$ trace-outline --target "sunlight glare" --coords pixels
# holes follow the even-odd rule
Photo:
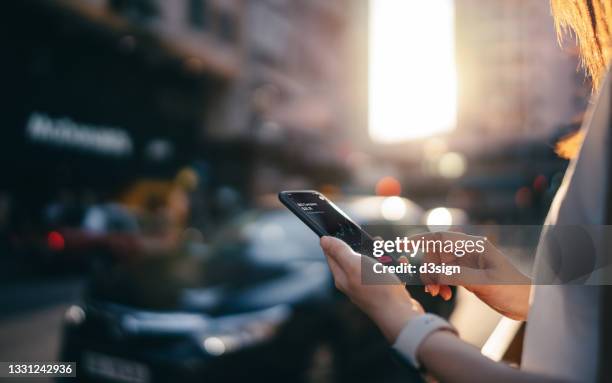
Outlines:
[[[369,132],[372,139],[382,143],[394,143],[433,135],[450,131],[455,128],[456,120],[457,94],[454,42],[454,8],[452,0],[417,1],[391,0],[370,0],[369,65]]]

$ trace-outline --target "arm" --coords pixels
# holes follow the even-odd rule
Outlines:
[[[434,377],[443,382],[465,382],[473,383],[494,381],[497,383],[514,382],[534,383],[561,382],[560,379],[544,376],[515,369],[503,363],[495,362],[482,355],[478,349],[464,342],[452,333],[447,331],[438,331],[433,333],[423,341],[418,349],[417,356],[421,362]]]
[[[529,309],[529,298],[531,290],[531,285],[527,284],[519,285],[497,285],[475,286],[465,287],[493,309],[503,315],[511,319],[526,321]]]
[[[400,332],[410,320],[424,313],[420,304],[410,296],[401,284],[367,285],[361,284],[361,256],[353,251],[342,241],[329,237],[324,237],[321,241],[321,245],[327,257],[328,263],[334,276],[336,287],[342,291],[374,321],[390,343],[394,343]],[[497,363],[485,357],[475,348],[448,331],[435,331],[425,338],[417,349],[417,358],[433,376],[444,382],[492,382],[500,383],[509,382],[558,382],[559,380],[518,370],[501,363]]]

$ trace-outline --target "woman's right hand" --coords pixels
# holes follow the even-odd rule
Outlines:
[[[430,263],[452,265],[457,265],[461,267],[461,272],[453,275],[437,274],[421,274],[421,278],[425,286],[426,291],[433,296],[439,295],[446,300],[450,299],[452,292],[449,286],[462,286],[473,293],[486,304],[503,315],[513,319],[522,320],[526,319],[529,307],[530,279],[523,274],[506,258],[502,252],[486,239],[457,232],[434,232],[412,236],[414,240],[422,239],[426,240],[453,241],[484,240],[484,252],[471,251],[460,257],[452,253],[440,251],[434,247],[423,255],[423,263]]]

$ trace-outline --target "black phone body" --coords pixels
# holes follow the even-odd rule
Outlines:
[[[368,234],[364,231],[340,209],[322,194],[316,191],[310,190],[305,190],[301,191],[284,191],[279,193],[279,200],[312,230],[320,237],[325,236],[335,236],[339,237],[346,233],[363,235],[370,239]]]
[[[369,256],[384,264],[398,265],[397,261],[386,255],[378,258],[372,257],[372,252],[364,251],[364,247],[368,247],[373,243],[374,239],[332,202],[319,192],[311,190],[303,190],[301,191],[283,191],[278,194],[279,200],[304,223],[320,237],[325,236],[333,236],[343,240],[356,251]],[[424,382],[419,372],[402,358],[395,358],[405,368],[404,373],[414,382]],[[346,236],[352,233],[356,236]]]
[[[279,200],[304,223],[320,237],[325,236],[332,236],[340,239],[347,243],[354,250],[362,254],[372,257],[374,239],[330,200],[322,194],[313,190],[303,190],[301,191],[284,191],[279,193]],[[386,256],[374,259],[382,263],[394,263],[390,256]]]

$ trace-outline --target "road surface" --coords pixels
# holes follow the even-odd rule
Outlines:
[[[51,279],[45,280],[29,279],[25,281],[0,285],[0,361],[56,361],[59,348],[61,323],[64,312],[70,304],[78,301],[84,284],[81,278],[70,277],[66,279]],[[12,381],[23,383],[30,381],[41,383],[51,381],[39,378],[31,380],[20,378]],[[0,379],[2,382],[11,380]]]

